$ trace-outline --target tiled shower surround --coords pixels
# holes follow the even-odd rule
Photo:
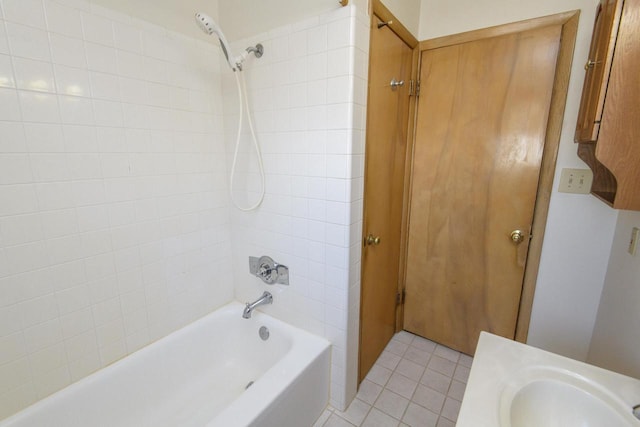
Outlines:
[[[247,60],[246,75],[259,140],[262,147],[267,185],[264,203],[258,212],[242,212],[232,209],[232,238],[236,299],[251,302],[267,289],[274,293],[274,304],[265,308],[267,312],[292,324],[328,338],[332,343],[331,404],[342,408],[355,395],[356,389],[362,215],[366,89],[366,78],[368,71],[368,17],[353,6],[233,43],[235,53],[259,42],[265,44],[264,58]],[[256,256],[267,254],[290,268],[291,287],[272,289],[248,273],[248,254]],[[237,179],[235,187],[247,189],[235,198],[245,206],[254,201],[260,188],[256,157],[246,130],[241,146],[243,150],[239,165],[250,165],[248,179]],[[225,137],[229,153],[236,139],[238,97],[233,75],[226,71],[223,75],[225,123]]]
[[[267,254],[291,268],[291,287],[272,288],[274,304],[264,310],[288,322],[328,338],[333,343],[331,404],[340,409],[355,395],[356,383],[364,133],[368,37],[368,18],[364,10],[351,6],[254,37],[267,48],[263,60],[248,60],[246,71],[257,132],[265,155],[267,194],[258,212],[242,213],[229,206],[228,175],[237,121],[236,87],[217,46],[185,37],[131,17],[78,0],[1,0],[0,41],[0,415],[1,419],[233,300],[254,300],[265,286],[248,274],[247,256]],[[255,190],[255,164],[244,139],[237,188]]]
[[[0,32],[0,280],[0,419],[7,415],[95,371],[198,318],[233,298],[227,189],[222,125],[217,47],[196,41],[87,3],[32,0],[3,0]]]

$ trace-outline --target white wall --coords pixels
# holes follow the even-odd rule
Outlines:
[[[341,7],[337,0],[178,0],[86,0],[91,3],[124,13],[189,36],[215,43],[215,39],[203,35],[194,24],[193,16],[196,11],[204,12],[218,21],[228,40],[232,41],[247,37],[326,13]],[[397,10],[399,14],[415,23],[416,35],[418,16],[409,9],[406,4],[418,5],[420,0],[384,0]],[[358,6],[361,10],[365,10],[369,0],[351,0],[350,4]],[[85,0],[59,0],[71,4]]]
[[[254,0],[221,0],[219,10],[220,22],[228,36],[229,40],[236,40],[304,20],[310,17],[316,17],[330,11],[342,8],[337,0],[307,0],[303,1],[277,0],[258,1]]]
[[[256,130],[262,149],[266,174],[266,196],[260,208],[253,212],[232,211],[233,257],[237,300],[253,301],[266,289],[274,294],[274,304],[264,307],[264,311],[289,323],[325,337],[332,342],[331,405],[343,409],[356,393],[360,256],[363,185],[363,144],[368,56],[368,17],[352,5],[300,21],[291,21],[285,26],[233,43],[235,53],[259,41],[266,47],[262,59],[249,59],[245,67]],[[255,154],[246,126],[240,159],[236,199],[246,207],[256,199],[260,184]],[[268,286],[249,274],[248,258],[252,256],[268,255],[290,268],[290,286]],[[225,125],[228,153],[232,153],[236,138],[238,97],[233,74],[224,75]]]
[[[218,0],[220,5],[219,18],[226,35],[230,41],[252,36],[259,33],[302,21],[308,18],[322,15],[340,8],[338,0],[306,0],[302,1],[282,0],[269,0],[265,1],[247,0]],[[420,10],[421,0],[382,0],[386,7],[417,37],[420,24]],[[366,16],[369,0],[351,0],[349,4],[354,5]],[[128,0],[92,0],[102,2],[125,2]],[[188,4],[201,2],[203,0],[188,0]],[[175,0],[161,0],[165,2],[171,2]],[[158,0],[142,0],[148,2]]]
[[[420,11],[422,0],[382,0],[382,2],[405,27],[417,38],[420,33],[421,17]]]
[[[233,298],[226,175],[221,114],[217,48],[118,13],[79,1],[3,0],[0,24],[0,419],[118,359],[192,321]]]
[[[596,0],[545,0],[534,2],[523,0],[484,0],[480,1],[466,0],[447,1],[443,0],[422,0],[420,11],[420,24],[419,39],[424,40],[445,35],[458,33],[502,24],[571,10],[584,9],[581,18],[581,28],[591,27],[593,22]]]
[[[84,1],[107,8],[107,12],[113,10],[154,24],[186,35],[195,38],[208,41],[210,43],[215,43],[215,39],[202,33],[194,23],[194,13],[202,12],[218,20],[218,0],[121,0],[59,0],[71,5]],[[228,2],[233,0],[222,0]]]
[[[640,248],[638,248],[635,256],[630,255],[627,251],[633,227],[640,227],[640,212],[621,211],[618,219],[604,288],[589,353],[588,362],[628,375],[640,378],[640,300]]]
[[[529,344],[581,360],[586,358],[592,333],[608,260],[617,212],[591,196],[560,193],[556,191],[559,174],[563,167],[587,167],[578,159],[573,138],[584,74],[583,65],[587,58],[597,0],[546,0],[533,2],[524,0],[459,0],[453,1],[423,0],[421,8],[420,40],[582,8],[557,164],[556,177],[550,207],[528,340]]]

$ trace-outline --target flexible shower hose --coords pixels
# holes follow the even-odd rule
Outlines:
[[[242,71],[238,70],[234,74],[237,83],[239,102],[239,118],[236,142],[232,164],[230,178],[230,195],[232,203],[236,208],[242,211],[251,211],[257,209],[263,201],[265,194],[265,175],[262,156],[258,141],[256,136],[251,117],[249,106],[245,79]],[[243,108],[246,107],[248,121],[254,147],[256,151],[261,179],[261,192],[258,200],[255,204],[248,207],[242,207],[235,201],[233,193],[233,184],[238,155],[240,144],[243,119]]]

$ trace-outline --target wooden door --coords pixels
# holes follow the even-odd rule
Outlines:
[[[549,111],[562,26],[554,25],[425,51],[421,59],[421,85],[414,151],[406,275],[406,292],[404,328],[467,354],[473,354],[481,330],[510,338],[514,337]],[[521,242],[512,241],[512,231],[520,230]]]
[[[359,381],[365,376],[395,332],[396,296],[399,290],[399,259],[403,204],[404,177],[409,103],[409,82],[411,75],[412,49],[387,26],[376,27],[382,20],[374,16],[371,32],[366,152],[365,159],[365,191],[364,198],[362,271]],[[365,244],[367,235],[380,239],[378,243]],[[395,79],[397,85],[390,84]]]

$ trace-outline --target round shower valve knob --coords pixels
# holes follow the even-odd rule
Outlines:
[[[264,256],[259,259],[258,277],[259,275],[265,283],[271,284],[275,283],[278,278],[278,272],[276,263],[269,257]]]

